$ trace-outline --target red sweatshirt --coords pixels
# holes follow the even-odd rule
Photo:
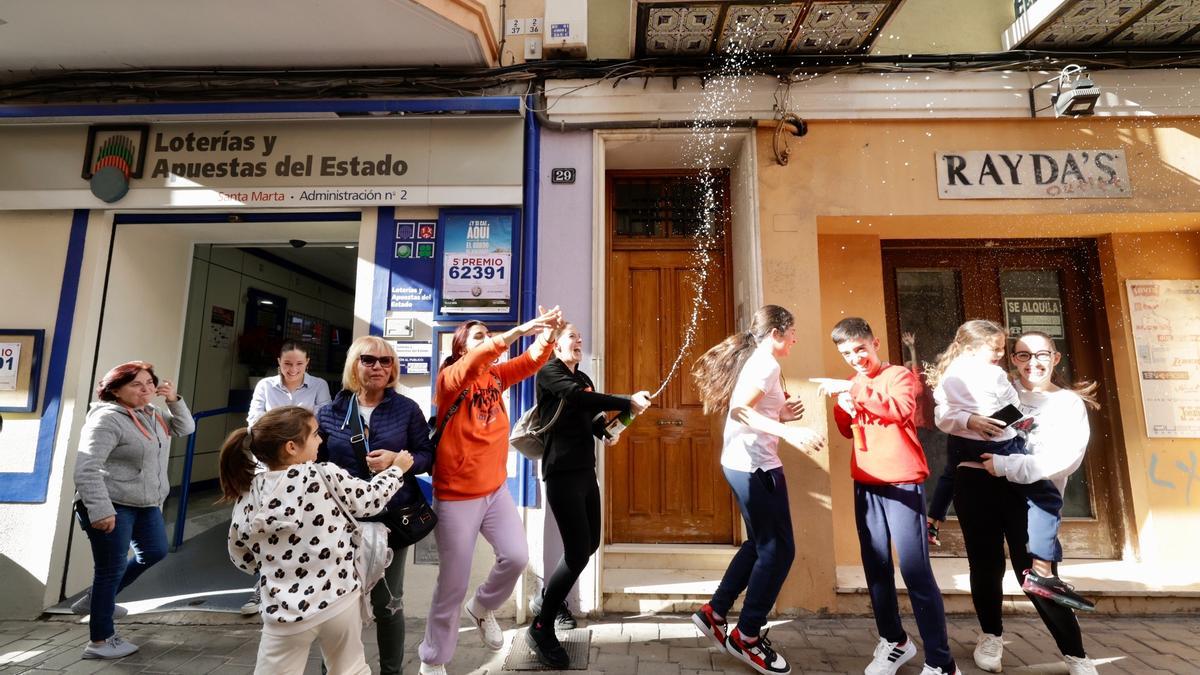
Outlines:
[[[488,342],[468,352],[456,362],[440,371],[437,378],[436,399],[439,425],[465,387],[469,390],[457,411],[447,424],[436,450],[432,476],[435,497],[440,500],[455,501],[479,498],[490,494],[506,482],[510,423],[502,398],[504,391],[514,384],[535,374],[553,353],[551,347],[540,338],[523,354],[505,363],[495,364],[495,360],[508,349],[502,338],[494,337]]]
[[[903,484],[924,482],[929,472],[924,453],[916,433],[915,418],[921,382],[905,367],[884,364],[873,377],[859,375],[855,377],[850,391],[856,411],[853,419],[838,405],[834,406],[836,423],[843,436],[855,439],[850,472],[855,481],[871,484]],[[859,428],[862,433],[856,437],[854,427]]]

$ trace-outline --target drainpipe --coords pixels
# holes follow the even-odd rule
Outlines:
[[[525,119],[523,195],[520,256],[521,264],[519,322],[529,321],[537,315],[536,285],[537,281],[538,246],[538,217],[540,184],[540,127],[535,116],[526,114]],[[517,461],[518,477],[518,501],[521,506],[536,504],[536,483],[532,476],[532,461],[518,453]],[[535,404],[535,378],[528,378],[519,384],[517,409],[513,415],[513,420]],[[526,99],[526,105],[532,107],[535,99],[530,94]]]

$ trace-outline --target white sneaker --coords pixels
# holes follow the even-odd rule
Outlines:
[[[948,673],[939,667],[935,667],[925,664],[920,675],[962,675],[962,671],[956,667],[954,673]]]
[[[240,607],[240,613],[244,616],[249,616],[257,614],[260,612],[261,592],[257,586],[246,602]]]
[[[1064,656],[1068,669],[1069,675],[1098,675],[1098,672],[1091,660],[1087,657],[1080,657]]]
[[[98,645],[88,642],[82,655],[82,659],[119,659],[132,654],[138,651],[138,646],[126,641],[115,634]]]
[[[434,665],[423,663],[421,663],[419,669],[419,675],[448,675],[444,665]]]
[[[864,670],[864,675],[893,675],[906,662],[912,659],[916,654],[916,647],[909,638],[902,644],[888,641],[881,637],[879,643],[874,651],[873,659]]]
[[[1005,669],[1000,661],[1004,656],[1004,638],[990,633],[980,633],[979,638],[975,643],[975,665],[979,666],[980,670],[991,673],[997,673]]]
[[[502,650],[504,640],[503,632],[496,619],[493,611],[484,608],[478,605],[473,595],[465,604],[464,608],[467,613],[474,621],[479,632],[481,640],[485,646],[494,651]]]

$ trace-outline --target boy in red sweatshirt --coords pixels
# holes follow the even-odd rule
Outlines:
[[[903,629],[899,613],[891,551],[894,544],[927,656],[922,675],[953,675],[959,672],[949,649],[942,597],[930,566],[926,526],[923,483],[929,472],[916,429],[917,398],[922,385],[909,369],[881,362],[878,352],[879,342],[864,319],[851,317],[837,323],[830,336],[846,362],[857,372],[853,380],[818,379],[821,392],[836,397],[835,420],[843,436],[855,439],[850,468],[854,482],[855,514],[863,564],[880,639],[871,663],[865,668],[866,675],[892,675],[917,652]]]

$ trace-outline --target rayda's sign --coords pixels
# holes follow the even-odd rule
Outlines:
[[[940,199],[1067,199],[1090,198],[1127,198],[1132,196],[1125,156],[1122,150],[1083,150],[936,152],[938,195]]]

